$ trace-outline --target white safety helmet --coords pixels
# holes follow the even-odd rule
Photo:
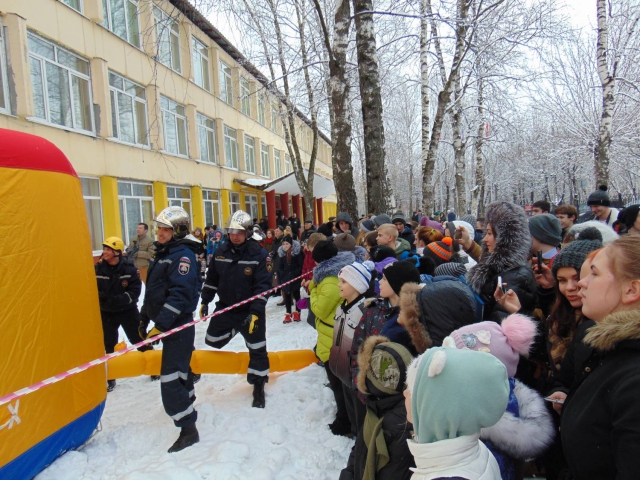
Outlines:
[[[188,235],[190,230],[190,217],[187,211],[181,207],[171,206],[166,208],[159,213],[154,221],[156,226],[170,228],[174,230],[173,237],[175,239],[181,239]]]
[[[236,210],[228,219],[226,223],[225,228],[228,234],[235,233],[246,232],[248,237],[248,231],[251,230],[252,223],[252,219],[249,214],[242,210]]]

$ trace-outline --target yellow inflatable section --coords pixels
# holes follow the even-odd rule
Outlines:
[[[0,397],[104,355],[100,316],[88,225],[79,178],[63,153],[51,143],[39,137],[0,128],[0,333]],[[0,479],[30,479],[63,452],[83,444],[98,425],[106,397],[106,368],[99,366],[0,406]]]

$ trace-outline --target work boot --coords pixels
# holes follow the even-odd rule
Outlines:
[[[172,453],[180,451],[194,444],[199,442],[199,434],[195,424],[190,426],[182,427],[180,434],[178,438],[172,446],[168,449],[168,453]]]
[[[201,378],[201,374],[193,374],[193,384],[195,384],[199,382]]]
[[[292,319],[291,314],[287,313],[285,316],[283,323],[286,324],[291,323],[292,321]]]
[[[116,385],[116,380],[108,380],[107,383],[107,392],[111,392],[115,389]]]
[[[265,408],[265,395],[264,388],[265,380],[258,380],[254,385],[252,407],[257,408]]]
[[[292,320],[295,322],[299,322],[301,321],[300,314],[298,311],[294,311],[292,314]]]
[[[151,381],[157,381],[161,379],[161,376],[159,375],[151,375],[150,378]]]

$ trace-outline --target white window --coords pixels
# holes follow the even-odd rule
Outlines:
[[[291,173],[292,169],[291,163],[291,159],[289,155],[287,154],[285,154],[285,174],[287,174]]]
[[[220,194],[219,190],[203,190],[203,195],[205,215],[205,225],[208,226],[214,225],[219,226],[221,225],[221,217]]]
[[[125,78],[113,72],[109,72],[109,79],[112,114],[113,136],[125,142],[133,144],[148,145],[148,133],[146,93],[144,87]]]
[[[224,126],[224,136],[225,158],[225,163],[227,167],[231,168],[238,169],[237,137],[237,133],[236,130],[228,126]]]
[[[180,45],[180,36],[179,23],[168,15],[158,7],[154,6],[153,9],[155,20],[157,43],[157,53],[156,60],[177,72],[181,74]]]
[[[275,178],[278,178],[282,176],[281,155],[281,154],[280,150],[274,149],[274,154],[275,174]]]
[[[219,65],[220,96],[222,100],[231,105],[233,104],[232,72],[230,67],[220,60]]]
[[[88,178],[80,177],[81,184],[91,240],[92,250],[95,255],[99,255],[102,250],[102,242],[104,238],[103,224],[101,202],[100,181],[96,178]]]
[[[124,242],[127,246],[131,241],[137,237],[137,227],[139,223],[145,223],[151,226],[153,219],[153,185],[134,182],[122,181],[118,181],[118,192],[120,207],[121,223]]]
[[[266,125],[266,102],[264,97],[261,93],[258,97],[258,122],[263,125]]]
[[[29,32],[28,37],[31,77],[32,84],[35,116],[53,124],[80,131],[93,132],[93,107],[91,94],[89,62],[62,48],[47,41]]]
[[[163,149],[167,152],[179,155],[187,156],[188,152],[187,147],[187,123],[185,113],[185,107],[161,95],[161,108],[163,120],[164,140],[165,145]]]
[[[186,210],[189,215],[191,219],[191,224],[193,224],[192,218],[191,207],[191,193],[189,188],[187,188],[176,186],[167,186],[167,194],[169,206],[174,206],[181,207]]]
[[[216,139],[215,122],[214,120],[199,113],[197,114],[198,134],[200,150],[200,160],[210,163],[217,164],[217,156]]]
[[[61,2],[78,11],[82,13],[82,1],[80,0],[61,0]]]
[[[0,113],[10,113],[10,108],[8,87],[6,55],[6,50],[4,34],[4,30],[0,17]]]
[[[240,194],[236,192],[229,192],[230,213],[232,214],[234,213],[238,210],[240,210]]]
[[[256,170],[255,163],[255,142],[254,138],[244,134],[245,165],[245,171],[251,173],[255,174]]]
[[[250,103],[250,85],[248,80],[242,77],[240,82],[241,90],[241,109],[244,114],[248,116],[252,115],[251,114]]]
[[[209,59],[207,46],[194,37],[192,37],[193,62],[194,74],[194,83],[208,91],[210,90]]]
[[[269,150],[269,146],[261,142],[261,160],[262,172],[262,176],[266,177],[270,177],[270,173]]]
[[[138,0],[102,0],[104,19],[101,25],[105,27],[120,37],[138,48],[141,46],[140,39],[140,32],[138,10]]]
[[[258,210],[258,204],[257,195],[249,194],[245,194],[245,211],[250,215],[252,219],[257,219],[259,215]]]
[[[277,109],[273,106],[271,108],[271,130],[276,133],[280,132],[279,131],[278,124],[278,120],[279,118]]]
[[[265,197],[264,195],[260,197],[261,211],[261,218],[265,218],[268,216],[267,212],[267,208],[266,195]]]

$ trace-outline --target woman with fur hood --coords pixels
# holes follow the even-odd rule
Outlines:
[[[484,311],[483,318],[500,323],[508,314],[504,307],[496,302],[494,296],[499,276],[518,297],[521,307],[520,313],[531,315],[535,308],[537,301],[537,284],[532,270],[527,260],[531,246],[531,237],[526,216],[522,207],[508,202],[494,202],[488,206],[486,213],[486,233],[483,239],[482,251],[478,263],[469,271],[468,282],[484,303]]]
[[[285,283],[301,275],[304,261],[300,243],[296,240],[293,240],[291,236],[287,235],[283,237],[281,245],[278,250],[277,254],[279,258],[278,269],[278,277],[280,283]],[[282,292],[284,296],[286,310],[286,314],[283,323],[299,322],[301,320],[296,301],[300,300],[301,279],[288,285],[282,287]],[[292,303],[295,310],[292,316]]]
[[[555,430],[551,416],[539,394],[515,378],[516,371],[520,356],[528,356],[536,336],[536,325],[533,320],[522,315],[514,314],[507,317],[500,325],[490,320],[466,326],[454,331],[443,341],[443,346],[487,352],[492,354],[505,365],[509,377],[510,393],[508,405],[501,419],[494,426],[481,429],[480,438],[494,455],[499,465],[502,480],[514,480],[520,477],[524,459],[539,457],[554,441]]]

